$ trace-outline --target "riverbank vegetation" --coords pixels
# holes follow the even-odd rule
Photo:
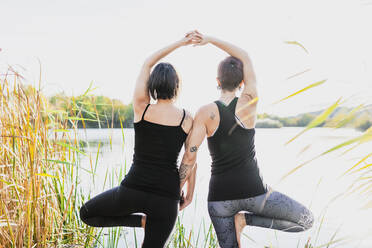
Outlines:
[[[77,206],[80,202],[80,197],[77,190],[77,179],[78,171],[76,167],[80,153],[78,140],[67,130],[67,123],[71,123],[73,127],[76,120],[65,118],[48,107],[48,101],[39,91],[32,87],[24,86],[20,83],[21,77],[15,72],[8,73],[1,81],[0,90],[0,177],[0,247],[8,248],[29,247],[57,247],[63,244],[85,243],[88,232],[83,229],[77,214]]]
[[[76,124],[78,128],[129,128],[133,127],[133,109],[132,104],[125,105],[120,100],[111,98],[104,96],[97,96],[90,94],[91,86],[85,93],[76,97],[63,94],[57,94],[47,98],[50,106],[54,110],[77,117]],[[354,128],[361,131],[367,130],[372,124],[372,105],[364,107],[359,105],[357,108],[339,107],[334,110],[328,117],[328,118],[318,125],[318,127],[345,127]],[[294,116],[282,117],[264,113],[258,115],[257,128],[303,127],[305,127],[323,111],[304,113]]]
[[[318,125],[318,127],[325,127],[338,128],[343,127],[354,128],[360,131],[364,131],[372,126],[372,105],[366,106],[365,107],[360,105],[355,108],[343,107],[337,107],[323,122]],[[283,117],[272,115],[266,113],[258,115],[258,121],[256,127],[262,128],[271,127],[275,128],[286,127],[305,127],[319,115],[323,112],[321,111],[312,112],[299,114],[294,116]]]
[[[57,94],[48,98],[49,104],[52,109],[56,111],[62,111],[63,114],[77,117],[77,127],[80,128],[129,128],[133,127],[133,109],[132,104],[126,105],[119,100],[103,96],[97,96],[89,94],[91,87],[83,94],[76,97],[63,94]]]

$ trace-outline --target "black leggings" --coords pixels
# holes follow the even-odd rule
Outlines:
[[[133,213],[142,213],[146,214],[146,218],[145,235],[142,248],[160,248],[164,246],[174,226],[178,213],[178,207],[179,201],[149,193],[137,190],[120,185],[104,192],[87,201],[80,209],[80,217],[83,222],[90,226],[99,227],[128,226],[126,227],[141,227],[141,221],[142,215]]]

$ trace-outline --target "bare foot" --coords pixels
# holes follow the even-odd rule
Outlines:
[[[144,228],[145,228],[146,222],[146,215],[143,215],[141,221],[141,227]]]
[[[235,219],[235,223],[236,235],[239,247],[241,247],[240,238],[241,240],[241,234],[243,230],[246,225],[246,223],[244,213],[237,213],[234,218]]]

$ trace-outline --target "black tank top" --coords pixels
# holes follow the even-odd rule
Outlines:
[[[177,166],[179,153],[186,139],[187,135],[181,127],[185,117],[185,110],[183,110],[183,118],[178,126],[169,126],[154,123],[144,120],[144,116],[150,104],[146,108],[139,122],[134,123],[135,139],[133,162],[131,168],[121,184],[134,189],[152,193],[174,199],[180,199],[180,184],[178,168]]]
[[[215,134],[208,138],[208,146],[212,160],[211,177],[209,185],[208,201],[214,201],[231,200],[247,198],[259,195],[267,192],[267,188],[261,177],[257,163],[254,143],[255,129],[246,129],[237,124],[235,113],[235,109],[239,98],[235,97],[227,107],[219,101],[215,101],[219,110],[220,122]]]

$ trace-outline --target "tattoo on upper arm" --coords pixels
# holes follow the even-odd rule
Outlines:
[[[252,101],[253,97],[252,95],[247,93],[243,93],[245,96],[249,98],[250,101],[251,99]]]
[[[196,152],[198,148],[197,146],[194,146],[190,148],[190,152]]]
[[[179,176],[181,181],[185,179],[188,171],[189,170],[189,166],[183,163],[181,163],[179,170]]]
[[[215,116],[215,114],[216,113],[212,112],[210,114],[210,119],[214,120]]]

